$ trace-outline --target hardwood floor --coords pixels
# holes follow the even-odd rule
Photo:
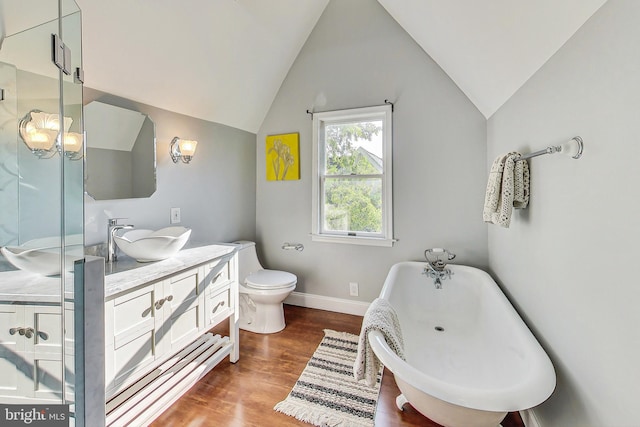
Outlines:
[[[306,426],[310,425],[273,410],[274,405],[286,397],[323,337],[323,328],[359,334],[362,317],[285,305],[287,327],[280,333],[264,335],[240,330],[240,360],[234,365],[225,359],[153,423],[153,427],[199,427],[218,426],[223,427]],[[387,427],[412,426],[435,427],[440,426],[424,417],[409,405],[405,405],[405,411],[398,411],[395,405],[395,398],[399,393],[391,372],[385,369],[375,420],[376,426]],[[502,423],[503,427],[525,427],[518,413],[510,413]],[[213,331],[227,336],[229,327],[218,327]]]

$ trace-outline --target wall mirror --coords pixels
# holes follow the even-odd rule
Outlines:
[[[86,192],[96,200],[126,199],[150,197],[156,191],[156,154],[155,125],[149,117],[139,112],[93,100],[84,107],[85,121],[85,129],[87,134],[86,161]]]

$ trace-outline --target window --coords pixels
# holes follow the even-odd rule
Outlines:
[[[317,113],[313,115],[313,219],[312,240],[383,246],[392,246],[392,134],[391,105]]]

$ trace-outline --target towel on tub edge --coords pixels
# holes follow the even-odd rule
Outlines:
[[[404,344],[399,322],[396,312],[388,301],[381,298],[376,298],[369,306],[364,316],[357,349],[356,359],[354,365],[354,376],[357,381],[364,379],[366,384],[369,386],[375,385],[381,364],[370,346],[368,338],[368,332],[372,330],[377,330],[382,333],[387,343],[390,347],[398,356],[404,360]]]

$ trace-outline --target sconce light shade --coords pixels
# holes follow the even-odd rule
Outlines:
[[[81,151],[83,144],[83,135],[78,133],[70,132],[64,132],[63,143],[65,152],[73,153],[77,153]]]
[[[33,110],[26,115],[20,122],[19,127],[19,132],[21,137],[32,153],[40,158],[50,158],[58,151],[62,152],[61,144],[57,141],[61,129],[59,115]],[[68,117],[64,117],[63,127],[63,141],[64,149],[68,157],[75,160],[81,158],[77,155],[82,150],[83,138],[81,134],[68,132],[73,120]]]
[[[184,163],[189,163],[193,157],[195,153],[198,142],[194,140],[189,140],[181,139],[178,137],[174,137],[170,145],[170,154],[173,161],[176,164],[180,158]]]

